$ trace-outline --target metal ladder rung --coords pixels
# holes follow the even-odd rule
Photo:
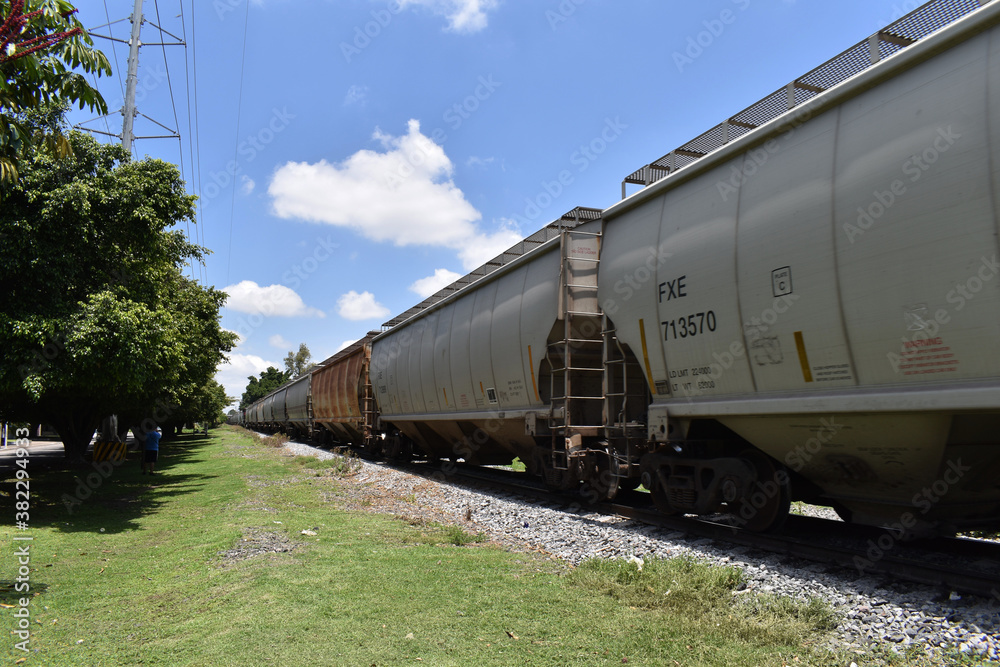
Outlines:
[[[597,400],[605,400],[602,396],[568,396],[567,399],[574,400],[588,400],[592,401]]]
[[[569,371],[584,370],[588,371],[595,370],[602,370],[601,368],[587,367],[564,367],[552,369],[552,374],[562,374],[569,370]]]
[[[568,310],[564,312],[569,315],[590,316],[600,316],[601,314],[600,312],[582,311],[568,311]]]

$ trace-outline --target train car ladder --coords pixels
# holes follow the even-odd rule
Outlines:
[[[308,425],[306,430],[309,438],[315,438],[317,434],[313,431],[314,425],[314,419],[313,402],[311,386],[313,382],[309,382],[310,387],[306,402],[307,422]]]
[[[629,404],[630,395],[629,391],[627,357],[617,336],[617,330],[610,328],[611,324],[605,315],[603,319],[603,336],[604,396],[605,438],[609,443],[624,444],[624,448],[616,446],[610,448],[614,460],[610,470],[617,478],[631,477],[637,464],[639,446],[645,442],[645,427],[629,420],[630,408],[636,408]]]
[[[373,386],[366,372],[361,396],[362,400],[363,436],[364,443],[366,447],[371,446],[376,436],[376,428],[377,410],[375,402]]]
[[[561,253],[559,311],[563,324],[563,337],[549,345],[548,355],[551,365],[551,408],[550,427],[552,438],[552,466],[559,470],[569,469],[573,457],[584,455],[583,438],[602,435],[603,382],[602,315],[597,296],[597,276],[600,259],[601,232],[563,229],[561,233]]]

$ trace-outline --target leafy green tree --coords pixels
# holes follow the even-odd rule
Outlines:
[[[225,390],[216,380],[210,378],[207,382],[197,388],[184,397],[179,409],[171,416],[171,420],[166,423],[168,427],[197,422],[210,426],[215,426],[225,421],[226,417],[223,409],[233,401],[226,395]]]
[[[248,377],[249,382],[247,388],[242,397],[240,405],[240,409],[244,409],[257,400],[265,396],[281,386],[291,379],[290,373],[281,371],[273,366],[269,366],[266,370],[260,373],[260,378],[252,376]]]
[[[215,398],[225,399],[225,392],[213,379],[218,365],[224,358],[223,352],[231,350],[234,343],[234,335],[221,328],[219,310],[226,300],[226,294],[213,288],[207,288],[175,272],[166,276],[163,303],[166,310],[172,314],[172,336],[185,352],[183,363],[171,369],[172,373],[161,386],[148,386],[144,394],[136,395],[134,402],[119,409],[119,424],[129,426],[138,437],[155,422],[163,426],[167,436],[180,426],[195,422],[215,422],[217,414],[227,403],[212,408]]]
[[[119,145],[102,145],[80,132],[64,133],[73,153],[63,160],[33,147],[24,161],[20,179],[5,192],[0,210],[0,279],[6,287],[0,294],[0,412],[2,417],[51,423],[58,430],[70,460],[80,462],[100,417],[118,412],[124,424],[164,422],[183,409],[185,401],[210,379],[236,337],[220,329],[218,310],[226,295],[184,278],[180,271],[187,261],[200,261],[205,250],[189,243],[183,233],[172,228],[176,222],[193,219],[193,202],[173,165],[150,159],[132,162]],[[27,114],[20,121],[28,127],[51,122],[50,116]]]
[[[92,41],[75,15],[77,10],[65,0],[0,0],[0,189],[7,187],[18,178],[18,162],[40,144],[62,158],[71,153],[72,147],[59,127],[30,126],[23,123],[21,116],[26,111],[41,109],[53,104],[60,106],[76,103],[81,109],[87,107],[100,113],[108,113],[105,102],[97,90],[91,87],[84,74],[111,74],[111,68],[107,58],[93,47]]]
[[[310,363],[311,353],[305,343],[300,343],[299,349],[297,353],[290,351],[284,360],[286,374],[292,379],[299,377],[316,365]]]

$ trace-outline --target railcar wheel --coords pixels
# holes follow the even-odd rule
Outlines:
[[[588,502],[601,502],[615,500],[619,490],[618,480],[611,477],[611,472],[603,468],[597,468],[592,475],[585,483],[581,493]]]
[[[651,495],[654,505],[659,512],[667,516],[677,515],[679,513],[676,509],[672,507],[669,501],[667,492],[663,485],[658,479],[654,479],[651,483],[650,495]]]
[[[382,448],[383,441],[377,437],[368,437],[359,449],[361,456],[367,460],[377,460],[382,453],[383,447]]]
[[[403,459],[403,445],[401,436],[396,433],[388,435],[384,442],[383,451],[386,459],[390,461],[397,461]]]
[[[730,510],[735,517],[739,526],[753,532],[771,532],[779,530],[787,520],[790,508],[789,475],[781,466],[777,465],[766,455],[755,450],[746,450],[740,456],[753,466],[757,473],[757,479],[741,497],[730,504]]]

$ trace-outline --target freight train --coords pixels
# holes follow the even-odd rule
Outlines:
[[[1000,525],[1000,262],[998,258],[1000,183],[1000,1],[934,0],[625,179],[622,201],[605,210],[578,208],[243,412],[245,425],[346,442],[389,458],[418,456],[484,465],[521,461],[555,489],[578,489],[595,501],[643,486],[659,510],[673,514],[731,513],[737,525],[756,532],[780,528],[794,499],[832,507],[846,520],[921,534]],[[643,186],[626,198],[628,184]]]

